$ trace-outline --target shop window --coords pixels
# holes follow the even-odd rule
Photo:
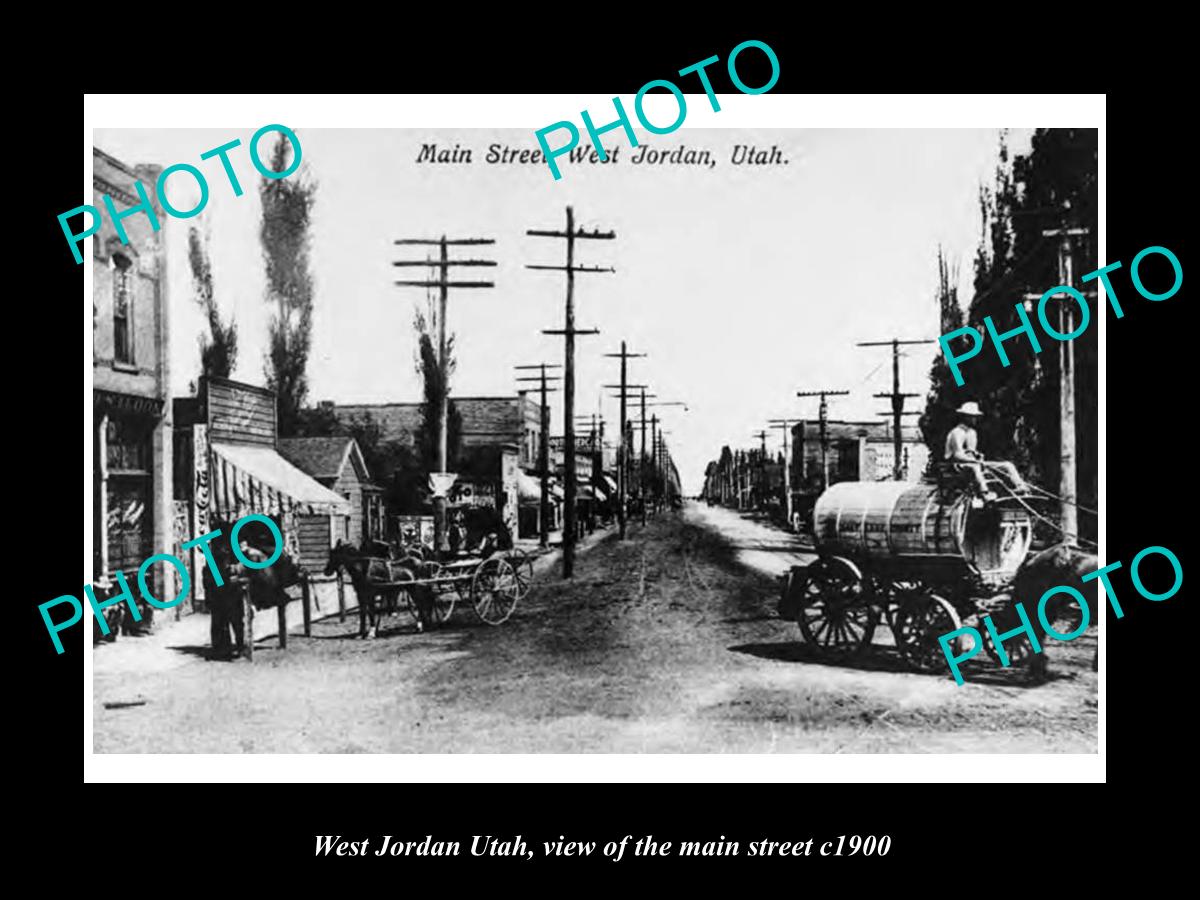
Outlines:
[[[119,363],[130,364],[134,363],[132,325],[132,290],[133,272],[130,260],[122,255],[113,254],[113,286],[114,360]]]
[[[107,466],[110,472],[125,472],[131,474],[149,475],[151,468],[151,433],[152,423],[112,416],[108,419],[106,434],[107,456]]]

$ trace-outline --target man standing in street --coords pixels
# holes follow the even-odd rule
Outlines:
[[[219,587],[209,566],[204,567],[202,578],[210,610],[211,659],[229,661],[242,655],[244,651],[244,624],[243,583],[235,578],[241,568],[234,559],[226,530],[222,528],[222,533],[211,542],[210,546],[224,583]],[[229,637],[232,630],[233,642]]]

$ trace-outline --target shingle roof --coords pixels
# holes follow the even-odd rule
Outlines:
[[[284,439],[278,440],[278,451],[293,465],[315,478],[335,479],[339,477],[344,462],[347,458],[347,449],[353,438],[346,436],[335,436],[331,437],[311,437]]]

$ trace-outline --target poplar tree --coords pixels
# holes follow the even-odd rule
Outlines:
[[[188,235],[188,256],[192,277],[195,300],[205,315],[209,331],[198,336],[202,375],[229,378],[236,364],[237,350],[237,332],[236,325],[231,316],[228,323],[223,322],[215,300],[208,235],[191,226]]]
[[[1059,342],[1047,335],[1039,325],[1033,300],[1027,314],[1042,352],[1035,352],[1027,334],[1014,335],[1002,343],[1011,364],[1003,367],[983,321],[989,315],[999,335],[1023,325],[1015,307],[1061,283],[1058,267],[1058,238],[1046,237],[1042,232],[1065,227],[1087,229],[1088,235],[1074,239],[1074,286],[1080,290],[1082,275],[1096,269],[1098,140],[1096,129],[1038,129],[1032,137],[1030,153],[1010,159],[1005,136],[1001,136],[997,165],[992,185],[980,188],[981,235],[974,262],[974,295],[967,310],[966,323],[984,335],[980,354],[962,365],[963,386],[957,386],[952,377],[934,378],[926,415],[922,420],[925,439],[934,453],[941,455],[936,433],[938,412],[972,399],[979,401],[985,415],[979,427],[981,450],[990,458],[1011,460],[1029,480],[1057,491],[1060,465]],[[1103,311],[1103,300],[1092,300],[1092,324],[1072,344],[1075,360],[1078,496],[1083,505],[1094,508],[1097,497],[1097,318]],[[1080,516],[1082,534],[1095,538],[1095,518]],[[1053,301],[1046,309],[1050,323],[1056,323]]]
[[[311,342],[313,282],[310,270],[310,223],[317,185],[308,178],[303,163],[299,170],[286,178],[262,178],[259,189],[262,206],[261,240],[267,280],[266,301],[275,308],[268,327],[269,351],[265,366],[266,385],[276,393],[278,400],[278,426],[281,437],[295,434],[308,389],[306,371]],[[291,142],[281,133],[272,151],[269,168],[277,172],[286,170],[290,164]]]

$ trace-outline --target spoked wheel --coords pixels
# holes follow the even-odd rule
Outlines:
[[[809,567],[804,577],[797,620],[805,641],[823,655],[847,656],[860,651],[870,644],[878,619],[878,612],[871,604],[871,595],[855,567],[845,560],[834,557],[818,561]]]
[[[500,625],[510,617],[520,596],[518,578],[512,565],[504,558],[492,557],[483,561],[477,568],[471,583],[471,596],[475,611],[480,620],[490,625]]]
[[[1004,640],[1003,648],[1008,658],[1008,667],[1012,668],[1029,667],[1031,676],[1037,679],[1045,677],[1044,654],[1035,653],[1028,637],[1022,634]],[[1009,605],[991,613],[992,624],[998,633],[1003,634],[1023,625],[1018,613],[1013,606]],[[978,629],[982,635],[984,650],[991,659],[999,665],[1004,665],[993,641],[990,632],[982,622]],[[1083,614],[1074,603],[1070,604],[1077,618],[1071,628],[1077,626]],[[1068,633],[1070,628],[1065,628],[1061,620],[1056,617],[1054,626]],[[1064,614],[1070,619],[1070,610],[1064,607]]]
[[[908,664],[918,672],[948,672],[949,666],[939,638],[962,627],[960,618],[954,606],[941,596],[922,590],[907,591],[893,619],[893,631],[897,647]],[[968,638],[959,634],[950,644],[951,651],[956,657],[963,654]]]
[[[532,589],[534,576],[532,556],[521,550],[512,550],[506,558],[509,563],[513,568],[518,585],[518,599],[523,599]]]

